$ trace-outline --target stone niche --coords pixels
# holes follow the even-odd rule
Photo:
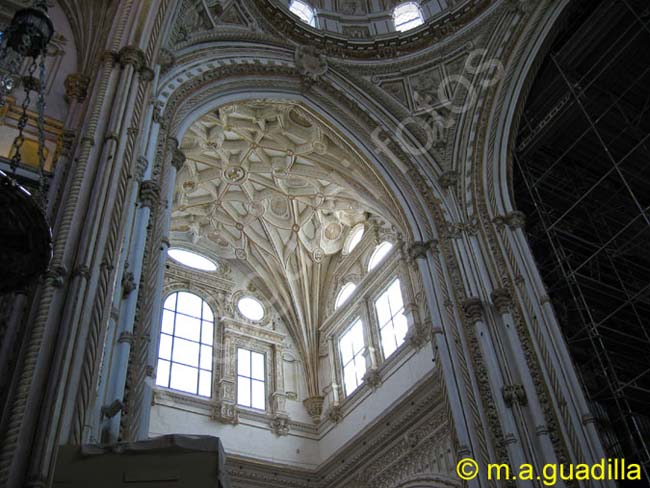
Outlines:
[[[116,488],[124,486],[144,488],[230,488],[231,484],[225,471],[225,455],[219,438],[208,436],[167,435],[143,441],[105,446],[96,445],[64,446],[60,449],[55,472],[54,488],[86,488],[90,485],[94,488]]]

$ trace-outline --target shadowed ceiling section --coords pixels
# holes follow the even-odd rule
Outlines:
[[[183,139],[182,148],[188,159],[177,178],[172,220],[173,239],[232,261],[248,272],[251,281],[264,291],[286,323],[304,359],[310,396],[318,396],[319,328],[324,318],[326,283],[343,249],[344,242],[353,227],[372,218],[390,225],[400,221],[398,211],[382,182],[371,167],[350,148],[338,134],[299,104],[261,101],[228,105],[205,115],[192,125]]]

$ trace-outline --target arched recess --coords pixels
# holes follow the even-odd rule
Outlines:
[[[538,396],[553,407],[553,416],[557,421],[567,454],[575,460],[596,462],[606,456],[554,312],[524,232],[525,216],[516,208],[512,190],[512,153],[520,117],[529,91],[544,58],[557,36],[568,13],[578,0],[563,0],[558,2],[549,2],[548,8],[535,8],[507,62],[502,82],[495,88],[488,108],[489,118],[480,139],[483,143],[482,151],[472,174],[476,189],[474,205],[478,208],[502,280],[508,284],[518,306],[515,313],[518,317],[520,334],[528,350],[526,359],[530,370],[544,378],[546,385],[537,380],[535,384]]]
[[[348,145],[367,166],[377,172],[386,185],[386,194],[397,201],[395,205],[401,212],[394,224],[405,231],[405,242],[428,241],[434,238],[434,217],[425,211],[426,206],[415,199],[416,193],[408,191],[410,175],[406,174],[391,164],[378,158],[371,142],[360,139],[365,135],[356,121],[346,120],[338,113],[333,113],[337,103],[326,104],[327,100],[319,102],[303,93],[301,89],[301,80],[287,71],[278,73],[273,71],[264,73],[261,79],[251,79],[244,75],[226,77],[213,82],[206,76],[205,86],[199,87],[196,92],[176,105],[174,97],[170,97],[168,109],[176,109],[174,115],[169,118],[169,131],[168,136],[180,141],[189,127],[205,114],[230,103],[254,100],[287,101],[298,102],[325,120],[329,126],[346,136]],[[316,366],[306,362],[308,378],[312,377],[315,385],[317,375],[315,371]],[[318,396],[318,390],[310,392],[313,396]],[[250,66],[244,65],[244,70],[251,70]],[[309,356],[303,351],[304,358]]]
[[[225,42],[195,48],[188,48],[179,53],[175,66],[163,76],[159,85],[157,101],[160,110],[158,117],[169,141],[180,140],[189,126],[203,114],[220,106],[240,100],[269,99],[298,101],[319,115],[344,135],[351,147],[379,173],[402,210],[411,254],[421,271],[434,326],[439,330],[458,327],[445,309],[444,300],[451,295],[448,274],[441,259],[434,260],[435,244],[438,237],[437,225],[445,219],[442,193],[427,155],[413,156],[404,153],[389,136],[384,136],[384,146],[379,148],[372,136],[374,128],[386,129],[385,134],[394,133],[387,126],[393,118],[374,106],[361,106],[359,100],[364,98],[349,86],[339,86],[340,81],[332,70],[312,78],[297,69],[291,52],[285,48],[266,47],[263,51],[258,44],[240,46],[235,54]],[[451,403],[464,406],[469,400],[466,392],[472,388],[470,380],[458,372],[460,357],[447,336],[434,333],[435,346]],[[470,432],[478,429],[478,424],[459,408],[453,408],[455,430],[464,445],[473,445]],[[169,151],[161,138],[158,144],[156,163],[165,160]],[[149,323],[157,324],[154,316]]]

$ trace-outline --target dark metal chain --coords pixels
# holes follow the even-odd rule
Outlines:
[[[38,132],[39,144],[38,148],[39,154],[39,163],[38,167],[39,179],[39,204],[43,207],[45,206],[46,196],[48,183],[44,168],[46,159],[45,152],[45,123],[44,119],[45,107],[45,54],[43,54],[40,59],[39,72],[38,101],[37,100],[38,123]]]
[[[22,109],[20,118],[17,126],[19,133],[13,144],[14,153],[10,163],[11,170],[15,174],[21,160],[21,149],[24,142],[24,128],[26,127],[28,120],[28,108],[31,101],[31,90],[33,88],[33,75],[37,66],[36,60],[34,58],[28,69],[27,75],[23,77],[23,83],[25,92],[25,96],[21,107]]]

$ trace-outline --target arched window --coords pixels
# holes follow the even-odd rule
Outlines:
[[[188,292],[175,292],[168,296],[164,303],[156,380],[157,385],[193,394],[207,397],[211,397],[214,325],[214,316],[208,304],[198,296]]]
[[[391,250],[394,244],[386,241],[377,246],[370,258],[368,266],[368,271],[373,270],[385,257]]]
[[[359,224],[353,227],[347,237],[344,247],[344,254],[350,254],[354,249],[360,242],[364,234],[364,228],[363,224]]]
[[[354,292],[356,288],[356,284],[349,282],[342,287],[337,296],[335,303],[335,307],[336,309],[345,303]]]
[[[406,318],[404,314],[404,308],[399,279],[395,279],[389,286],[385,292],[381,294],[375,302],[375,307],[379,324],[383,354],[386,359],[395,352],[399,346],[403,344],[408,330],[408,326]]]
[[[199,254],[180,248],[170,248],[168,252],[169,257],[181,264],[186,266],[204,271],[216,271],[217,267],[215,263],[209,259]]]
[[[293,0],[290,2],[289,9],[290,11],[297,16],[304,22],[313,27],[315,27],[315,15],[314,10],[311,6],[304,2],[300,0]]]
[[[396,6],[393,12],[393,18],[396,30],[402,32],[412,29],[421,25],[425,22],[419,5],[415,2],[406,2]]]

